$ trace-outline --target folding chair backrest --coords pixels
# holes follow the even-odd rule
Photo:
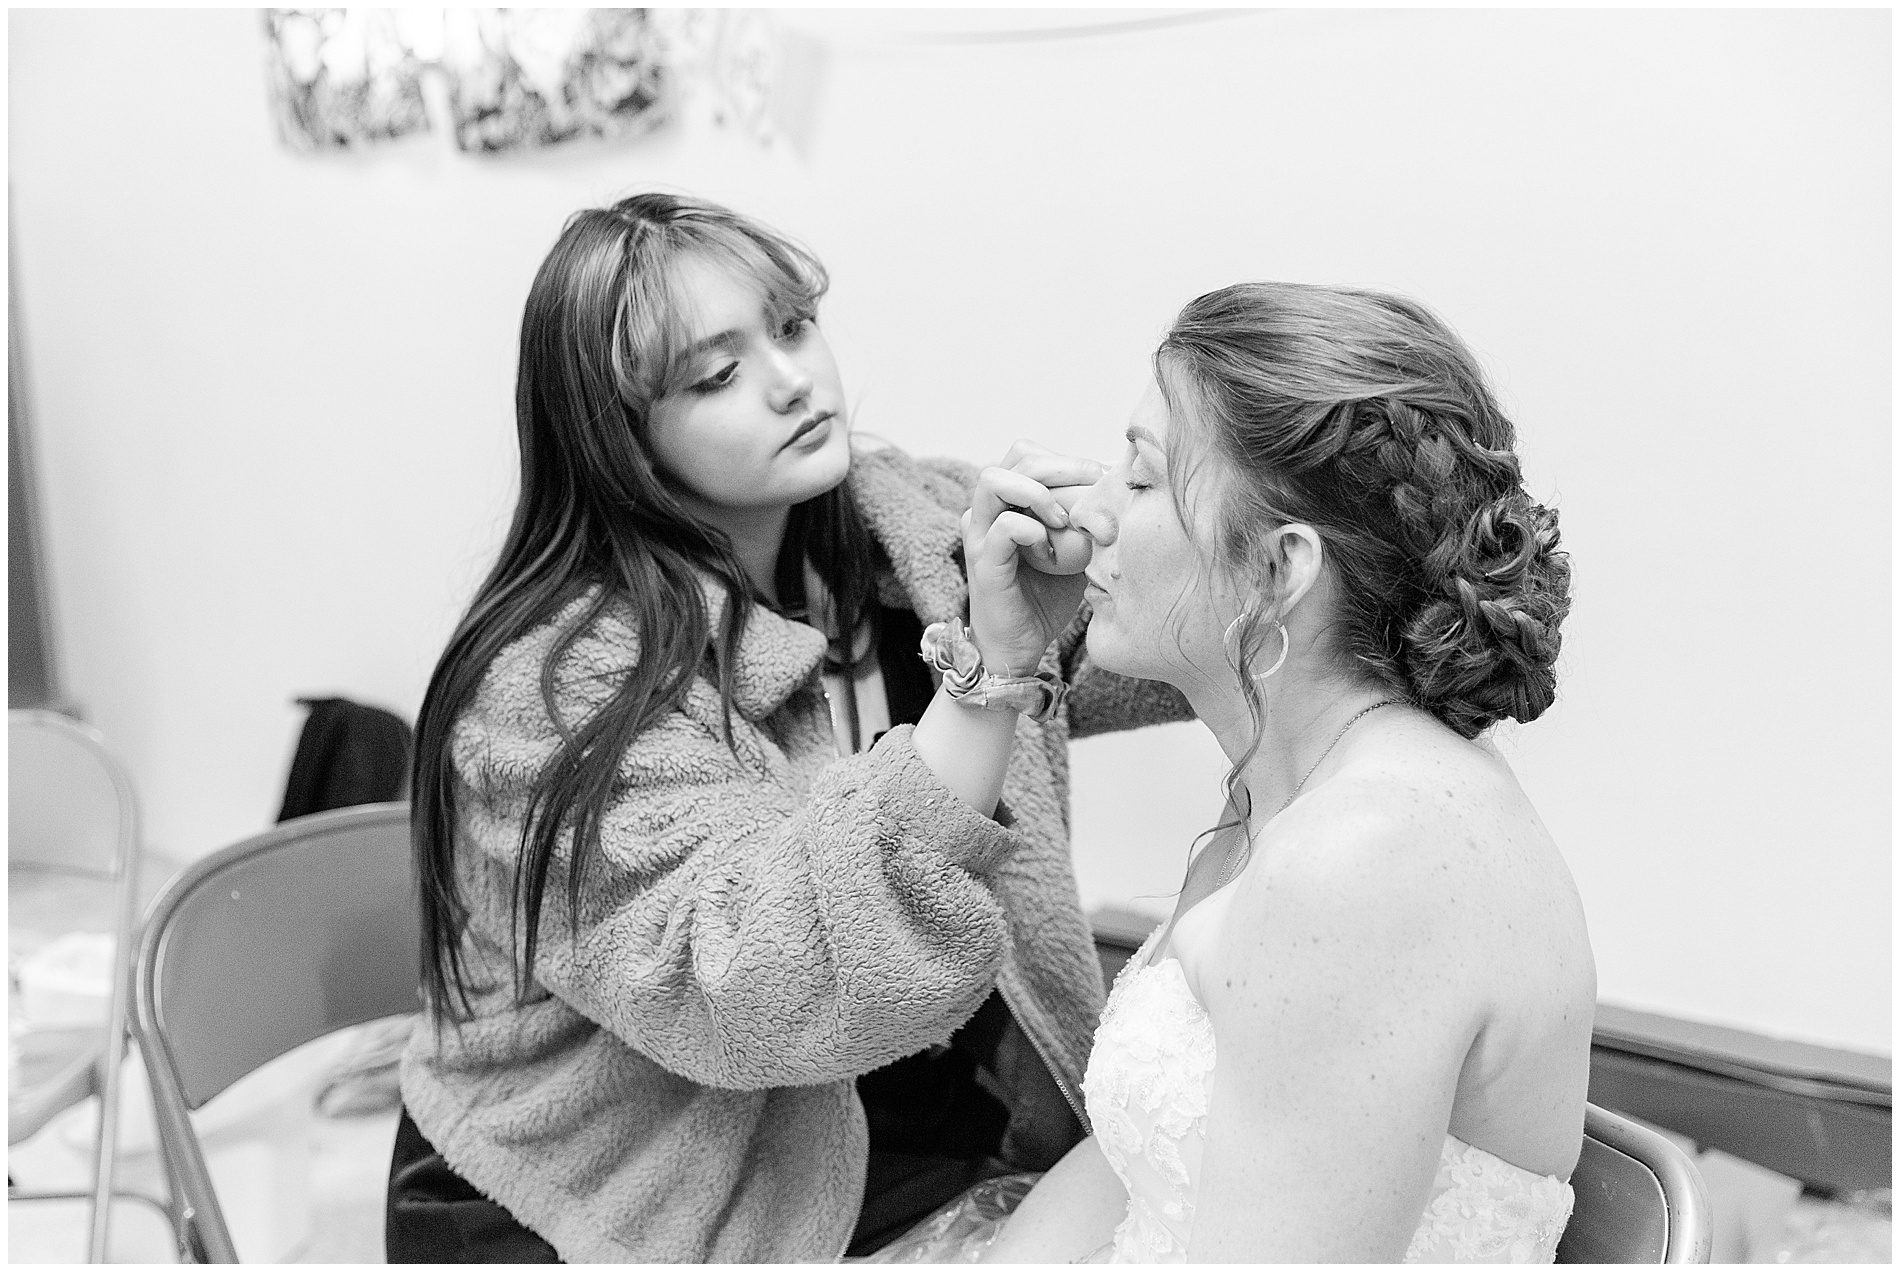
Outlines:
[[[1707,1263],[1711,1254],[1712,1216],[1700,1176],[1689,1156],[1663,1135],[1594,1105],[1587,1105],[1583,1151],[1571,1178],[1576,1207],[1555,1255],[1558,1263]]]
[[[205,858],[179,876],[155,902],[147,920],[136,972],[138,1024],[147,1044],[163,1050],[185,1106],[195,1111],[238,1079],[305,1042],[351,1024],[419,1010],[418,918],[411,879],[408,804],[388,803],[335,810],[299,818]],[[171,1078],[154,1073],[155,1085]]]
[[[134,798],[129,777],[95,730],[54,712],[39,710],[8,710],[8,865],[28,865],[75,871],[103,878],[116,878],[128,867],[136,848]]]

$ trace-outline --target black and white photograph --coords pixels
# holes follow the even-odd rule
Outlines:
[[[1892,1263],[1894,20],[1890,7],[1324,7],[1283,8],[11,8],[7,13],[9,1263],[433,1263]]]

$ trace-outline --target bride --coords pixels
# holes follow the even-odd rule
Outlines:
[[[1525,493],[1506,420],[1469,352],[1431,312],[1398,297],[1338,288],[1269,283],[1233,286],[1197,299],[1182,312],[1154,358],[1154,383],[1130,420],[1119,461],[1086,492],[1046,490],[1034,477],[1049,464],[1030,447],[979,485],[966,536],[1010,509],[1072,504],[1068,520],[1046,514],[1045,569],[1086,540],[1089,655],[1104,668],[1177,686],[1230,758],[1228,814],[1193,855],[1174,913],[1125,968],[1102,1015],[1083,1090],[1093,1133],[1039,1180],[1003,1226],[970,1224],[974,1195],[880,1253],[877,1261],[1550,1261],[1573,1202],[1567,1179],[1579,1155],[1595,994],[1594,966],[1577,893],[1556,845],[1485,730],[1502,718],[1532,721],[1550,705],[1570,574],[1553,513]],[[984,1185],[992,1211],[1008,1181]]]

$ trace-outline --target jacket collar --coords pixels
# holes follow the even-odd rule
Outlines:
[[[894,585],[926,625],[962,613],[968,590],[956,555],[961,547],[960,511],[952,513],[946,503],[960,497],[953,479],[923,470],[911,457],[893,448],[854,454],[848,482],[871,532],[890,560]],[[771,714],[820,667],[827,644],[822,634],[812,627],[754,606],[739,644],[734,666],[734,708],[754,724]],[[722,621],[727,600],[723,586],[703,575],[701,581],[713,624]],[[942,487],[936,500],[925,489],[934,485]]]

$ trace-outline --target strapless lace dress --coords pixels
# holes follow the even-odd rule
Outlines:
[[[1185,1263],[1192,1226],[1216,1052],[1213,1026],[1174,958],[1148,963],[1158,930],[1126,965],[1108,996],[1082,1088],[1098,1144],[1128,1192],[1128,1208],[1109,1245],[1089,1262]],[[1551,1263],[1572,1208],[1573,1192],[1564,1180],[1530,1172],[1447,1134],[1426,1207],[1404,1256],[1407,1263]],[[1015,1174],[981,1184],[866,1261],[881,1263],[975,1263],[1036,1177]]]
[[[1113,1239],[1109,1262],[1184,1262],[1191,1232],[1216,1052],[1213,1026],[1174,958],[1148,964],[1153,935],[1117,978],[1104,1011],[1084,1082],[1086,1106],[1100,1147],[1129,1192],[1128,1210]],[[1550,1263],[1572,1208],[1573,1191],[1562,1179],[1532,1173],[1449,1135],[1445,1139],[1429,1200],[1403,1260],[1409,1263],[1479,1262]]]

